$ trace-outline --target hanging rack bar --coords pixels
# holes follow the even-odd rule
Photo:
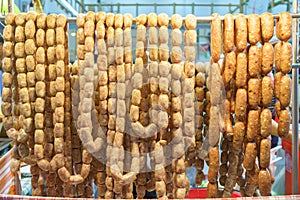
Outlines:
[[[203,16],[201,17],[196,17],[197,22],[210,22],[213,18],[214,17],[208,16]],[[300,18],[300,13],[291,13],[292,18]],[[76,22],[76,17],[68,17],[68,20],[71,22]],[[275,14],[273,15],[274,19],[278,19],[279,18],[279,14]],[[4,20],[5,18],[5,16],[0,16],[0,20]],[[220,16],[220,19],[223,20],[224,18],[224,16]],[[133,18],[133,21],[136,21],[136,18]],[[185,20],[185,17],[181,18],[184,20]],[[247,17],[247,15],[244,16]]]
[[[197,22],[210,22],[213,18],[214,17],[208,16],[204,16],[202,17],[196,17]],[[300,13],[294,13],[296,14],[291,14],[292,18],[300,18]],[[76,17],[69,17],[68,20],[71,21],[76,21]],[[274,16],[273,14],[274,19],[278,19],[279,18],[279,14],[275,14]],[[223,20],[224,20],[224,16],[220,16],[220,19]],[[136,21],[136,18],[133,18],[133,21]],[[185,20],[185,17],[181,18],[184,20]],[[246,15],[245,15],[246,17],[248,16]]]
[[[8,8],[9,12],[14,13],[14,0],[8,0]]]
[[[300,63],[296,63],[292,65],[292,68],[300,68]]]

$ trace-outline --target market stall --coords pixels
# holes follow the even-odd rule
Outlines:
[[[32,196],[92,198],[144,198],[148,192],[154,192],[157,198],[201,198],[199,190],[191,189],[186,173],[187,168],[196,168],[195,185],[201,185],[204,180],[208,181],[206,193],[208,198],[229,198],[239,189],[238,195],[250,197],[259,195],[270,198],[272,184],[276,178],[270,169],[271,145],[271,134],[288,139],[292,120],[292,194],[298,194],[299,177],[298,110],[297,90],[299,83],[297,58],[298,52],[298,1],[293,1],[293,13],[282,12],[275,16],[270,13],[246,15],[242,14],[221,16],[217,13],[207,18],[190,14],[183,18],[177,14],[170,16],[164,13],[142,14],[134,18],[129,14],[117,14],[91,11],[69,19],[64,15],[28,13],[16,14],[9,13],[5,18],[4,39],[2,110],[4,127],[8,136],[14,141],[10,163],[12,175],[18,177],[20,166],[24,163],[30,165]],[[211,61],[205,64],[196,60],[197,23],[210,22],[211,34],[210,43]],[[72,65],[69,61],[68,24],[71,20],[77,23],[77,62]],[[275,110],[279,119],[278,126],[274,129],[270,105],[276,99]],[[269,41],[275,35],[278,41],[274,47]],[[274,82],[268,74],[276,68]],[[276,197],[290,200],[300,196]],[[288,111],[291,103],[292,114]],[[205,166],[208,170],[206,175],[204,171]],[[292,79],[288,75],[292,70]]]

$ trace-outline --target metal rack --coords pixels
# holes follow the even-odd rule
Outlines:
[[[106,12],[119,13],[124,9],[130,9],[133,15],[138,16],[141,8],[149,10],[153,10],[156,14],[160,8],[168,8],[170,12],[172,9],[172,14],[175,14],[179,8],[184,7],[191,9],[191,13],[193,14],[197,13],[197,9],[200,8],[205,7],[208,12],[209,10],[211,14],[214,13],[215,7],[222,7],[227,8],[229,13],[244,13],[246,7],[248,6],[249,0],[239,0],[239,2],[233,3],[176,3],[176,0],[172,3],[142,3],[144,2],[136,3],[106,3],[99,0],[92,3],[85,0],[69,0],[66,2],[70,5],[66,6],[63,0],[56,0],[57,3],[62,6],[62,8],[66,10],[66,12],[72,14],[72,16],[77,16],[73,11],[84,13],[90,10],[95,12],[106,11]],[[292,5],[292,1],[288,0],[271,0],[268,4],[268,11],[270,12],[275,7],[279,5],[286,5],[286,11],[289,11]],[[74,9],[69,10],[70,6]]]
[[[299,74],[298,76],[300,66],[297,62],[298,48],[298,27],[299,25],[298,18],[300,18],[300,13],[298,13],[298,0],[293,0],[292,4],[293,6],[293,13],[290,13],[293,19],[292,34],[292,44],[293,50],[292,55],[293,53],[292,62],[293,62],[292,67],[292,133],[293,135],[292,144],[292,188],[293,194],[298,194],[298,186],[299,182],[298,177],[299,176],[298,171],[299,156],[298,149],[299,144],[298,139],[298,128],[299,116],[298,109],[299,105],[298,98],[298,86]],[[210,17],[197,17],[197,22],[209,22],[214,18]],[[72,17],[67,20],[74,22],[76,21],[76,17]],[[278,19],[280,15],[273,15],[274,19]],[[13,5],[13,0],[9,0],[9,5]],[[0,20],[4,20],[6,16],[0,16]],[[9,6],[11,12],[13,12],[13,7],[14,6]],[[221,20],[225,19],[221,15]]]
[[[213,17],[209,16],[205,16],[201,17],[196,17],[198,23],[199,22],[208,22],[212,21]],[[300,18],[300,13],[296,12],[298,13],[293,13],[291,14],[292,18]],[[69,17],[68,20],[72,22],[75,22],[76,21],[76,17]],[[273,19],[278,19],[279,17],[279,15],[277,14],[272,16],[275,18]],[[224,16],[220,16],[220,19],[223,20],[224,20]],[[133,21],[136,21],[135,17],[134,19],[133,17]],[[183,20],[185,20],[185,17],[183,17]]]
[[[293,194],[298,194],[298,186],[299,182],[298,177],[299,176],[298,171],[299,156],[298,153],[298,136],[298,125],[299,121],[298,104],[298,83],[299,77],[298,73],[299,69],[295,67],[295,68],[292,69],[292,132],[293,136],[292,145],[292,167],[293,165],[292,172],[292,188]],[[297,48],[298,46],[298,19],[294,17],[293,22],[292,38],[293,52],[293,64],[295,64],[297,60],[297,56],[298,52]],[[294,15],[298,13],[298,0],[293,0],[293,13]]]

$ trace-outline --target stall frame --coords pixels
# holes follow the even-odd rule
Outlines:
[[[298,34],[300,13],[298,13],[298,0],[293,0],[292,5],[292,11],[291,15],[293,19],[292,26],[292,84],[292,190],[294,195],[298,195],[298,186],[299,182],[298,178],[299,156],[298,148],[299,144],[298,137],[299,139],[298,133],[299,111],[298,113],[299,106],[298,97],[299,75],[300,61],[298,57],[299,36]],[[210,16],[204,17],[196,17],[197,22],[209,22],[214,18]],[[13,8],[14,0],[9,0],[9,8],[10,12],[14,12]],[[76,17],[69,17],[68,20],[70,22],[76,22]],[[279,19],[279,14],[273,15],[274,19]],[[5,18],[5,16],[0,16],[0,20],[3,21]],[[221,20],[224,20],[224,16],[220,16]],[[135,18],[132,20],[135,21]]]

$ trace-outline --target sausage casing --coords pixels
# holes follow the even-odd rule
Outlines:
[[[271,71],[273,67],[274,57],[274,50],[272,44],[268,43],[265,43],[262,48],[262,60],[261,64],[262,66],[262,74],[266,75],[267,74]]]
[[[264,138],[266,138],[271,134],[272,130],[272,115],[271,111],[267,108],[266,108],[262,110],[260,116],[261,136]]]
[[[261,34],[263,42],[267,42],[273,37],[274,31],[274,19],[272,14],[268,12],[266,12],[260,15],[261,25]]]
[[[248,101],[249,107],[253,109],[257,109],[258,106],[260,102],[261,96],[261,80],[256,78],[251,78],[248,82]]]
[[[278,129],[278,134],[280,137],[284,137],[288,135],[290,127],[291,116],[289,110],[281,110],[279,114]]]
[[[259,163],[261,168],[265,168],[264,169],[269,167],[270,163],[270,155],[271,143],[269,139],[263,139],[262,141],[261,139],[260,146],[260,150]]]
[[[258,110],[250,110],[248,114],[247,132],[247,140],[249,141],[253,141],[255,140],[257,135],[258,135],[259,125],[260,127],[259,122],[260,122],[259,117],[260,117],[259,112]]]
[[[271,186],[272,186],[271,182],[271,178],[269,172],[266,170],[262,170],[259,172],[258,179],[258,186],[261,196],[269,196],[271,192]]]
[[[292,19],[291,15],[287,12],[280,12],[279,15],[279,19],[277,20],[276,27],[276,34],[277,38],[285,42],[289,40],[291,36],[292,20]]]
[[[219,141],[219,132],[220,128],[219,123],[219,108],[215,106],[212,106],[210,109],[210,118],[209,125],[210,123],[209,130],[209,143],[212,147],[216,145]]]
[[[235,52],[231,52],[227,54],[226,53],[225,63],[225,67],[222,77],[223,75],[223,81],[226,86],[234,77],[234,75],[236,71],[236,56]]]
[[[282,42],[278,42],[278,44],[277,42],[274,48],[274,50],[275,64],[276,70],[281,71],[281,63],[280,65],[281,59],[281,52]]]
[[[227,14],[224,16],[223,29],[223,49],[225,53],[232,51],[234,46],[234,19],[232,15],[233,14]]]
[[[210,183],[215,183],[217,181],[219,169],[220,168],[219,163],[220,159],[219,158],[219,152],[218,147],[214,147],[209,150],[209,164],[208,179]]]
[[[277,72],[274,77],[274,96],[278,99],[279,99],[280,93],[280,85],[281,79],[284,75],[283,73],[279,72]]]
[[[291,87],[291,81],[290,77],[286,75],[287,76],[282,76],[281,81],[280,79],[279,92],[279,99],[282,108],[288,107],[290,103]]]
[[[280,57],[280,69],[282,73],[286,74],[290,72],[291,70],[292,61],[291,63],[292,56],[292,48],[291,44],[287,42],[283,42],[281,46]]]
[[[244,88],[247,84],[247,57],[245,53],[239,53],[237,54],[236,63],[236,74],[235,83],[238,88]]]
[[[248,25],[248,40],[250,44],[254,45],[259,41],[260,41],[261,36],[260,23],[260,17],[256,14],[249,14],[248,17],[248,21],[247,19]]]
[[[241,14],[239,14],[236,16],[235,23],[235,41],[236,47],[238,51],[242,51],[246,49],[247,43],[247,20],[245,16]]]
[[[210,198],[214,198],[218,197],[218,187],[217,183],[209,183],[207,187],[208,189],[208,193],[207,197]]]
[[[262,80],[262,96],[261,103],[263,107],[267,107],[271,104],[273,96],[273,85],[271,77],[267,76],[264,76]]]
[[[261,71],[261,49],[257,46],[251,46],[248,53],[248,72],[251,78],[252,77],[258,77],[260,75]]]
[[[246,89],[238,89],[236,93],[235,111],[236,118],[241,121],[245,121],[246,120],[247,106],[247,93]]]
[[[246,170],[252,170],[254,166],[256,157],[257,155],[256,143],[252,143],[250,142],[248,143],[247,143],[245,151],[244,162],[243,160],[243,165]]]
[[[234,152],[238,153],[241,152],[243,144],[245,132],[245,124],[242,122],[237,122],[234,127],[233,144],[233,148]]]
[[[221,35],[222,37],[221,26],[221,20],[219,14],[213,14],[213,19],[211,22],[211,51],[212,61],[214,62],[218,62],[219,58],[220,60],[221,48],[222,40]]]

